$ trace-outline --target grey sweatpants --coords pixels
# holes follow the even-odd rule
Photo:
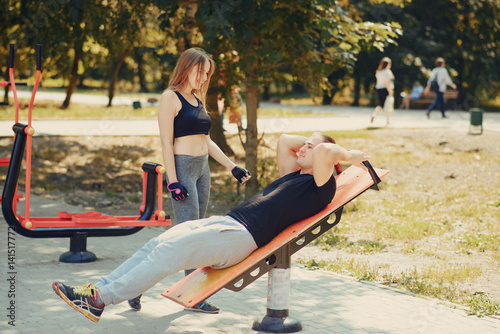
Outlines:
[[[202,156],[174,155],[177,178],[180,183],[185,186],[190,196],[180,201],[172,200],[173,211],[175,224],[179,224],[186,221],[204,218],[207,210],[210,193],[210,173],[208,159],[208,154]]]
[[[139,296],[167,276],[183,269],[198,268],[209,266],[216,268],[224,268],[239,263],[255,250],[257,246],[250,232],[240,223],[228,216],[213,216],[208,218],[184,222],[171,228],[165,232],[149,241],[130,258],[108,275],[101,278],[96,284],[105,305],[116,304]]]

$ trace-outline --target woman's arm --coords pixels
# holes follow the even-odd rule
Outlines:
[[[252,177],[251,175],[246,169],[239,167],[227,157],[224,153],[218,146],[215,142],[213,142],[209,135],[206,135],[206,139],[208,148],[209,155],[218,162],[225,167],[231,171],[233,175],[239,182],[243,184]]]
[[[209,135],[206,135],[206,139],[208,150],[209,155],[218,162],[225,167],[230,170],[235,166],[237,165],[231,161],[218,146],[215,142],[213,142]]]
[[[456,85],[453,82],[450,76],[449,75],[448,69],[447,71],[445,68],[444,75],[445,73],[445,78],[444,82],[448,85],[452,87],[454,89],[456,89]]]
[[[389,96],[393,96],[394,92],[392,86],[392,82],[393,82],[395,78],[391,70],[387,70],[387,75],[388,73],[386,80],[386,89],[388,90],[388,94]]]
[[[435,67],[432,71],[430,76],[427,82],[427,84],[424,90],[424,94],[428,94],[430,91],[430,85],[432,81],[436,78],[437,74],[436,68]]]
[[[174,134],[174,119],[182,106],[181,102],[175,93],[171,90],[167,90],[161,96],[158,114],[158,120],[162,149],[162,153],[168,179],[169,183],[178,181],[177,179],[174,158],[173,146]]]

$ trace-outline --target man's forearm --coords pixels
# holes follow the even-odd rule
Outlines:
[[[315,152],[315,158],[318,157],[322,161],[328,164],[336,164],[340,162],[347,162],[351,164],[359,166],[364,161],[368,159],[368,156],[364,152],[357,150],[348,150],[336,144],[330,143],[322,143],[315,147],[315,151],[318,151],[318,153]]]
[[[305,142],[308,138],[303,136],[298,135],[294,135],[282,134],[279,139],[278,146],[279,150],[296,152],[303,146]]]

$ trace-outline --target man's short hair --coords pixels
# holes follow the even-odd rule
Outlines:
[[[335,140],[331,137],[327,135],[320,132],[316,132],[313,134],[317,134],[319,135],[323,138],[323,142],[326,143],[331,143],[336,144]]]
[[[444,58],[440,57],[438,57],[435,61],[436,67],[441,67],[445,62]]]

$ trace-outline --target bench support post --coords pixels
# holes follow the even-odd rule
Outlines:
[[[87,233],[82,232],[78,232],[70,237],[70,250],[60,255],[59,260],[60,262],[69,263],[84,263],[96,261],[98,259],[94,253],[87,251]]]
[[[278,265],[269,271],[268,276],[268,284],[267,311],[265,316],[260,320],[256,320],[253,324],[252,329],[256,331],[275,333],[294,333],[302,330],[302,324],[297,320],[289,316],[290,284],[290,272],[291,260],[289,246],[283,248],[283,250],[276,258]]]

